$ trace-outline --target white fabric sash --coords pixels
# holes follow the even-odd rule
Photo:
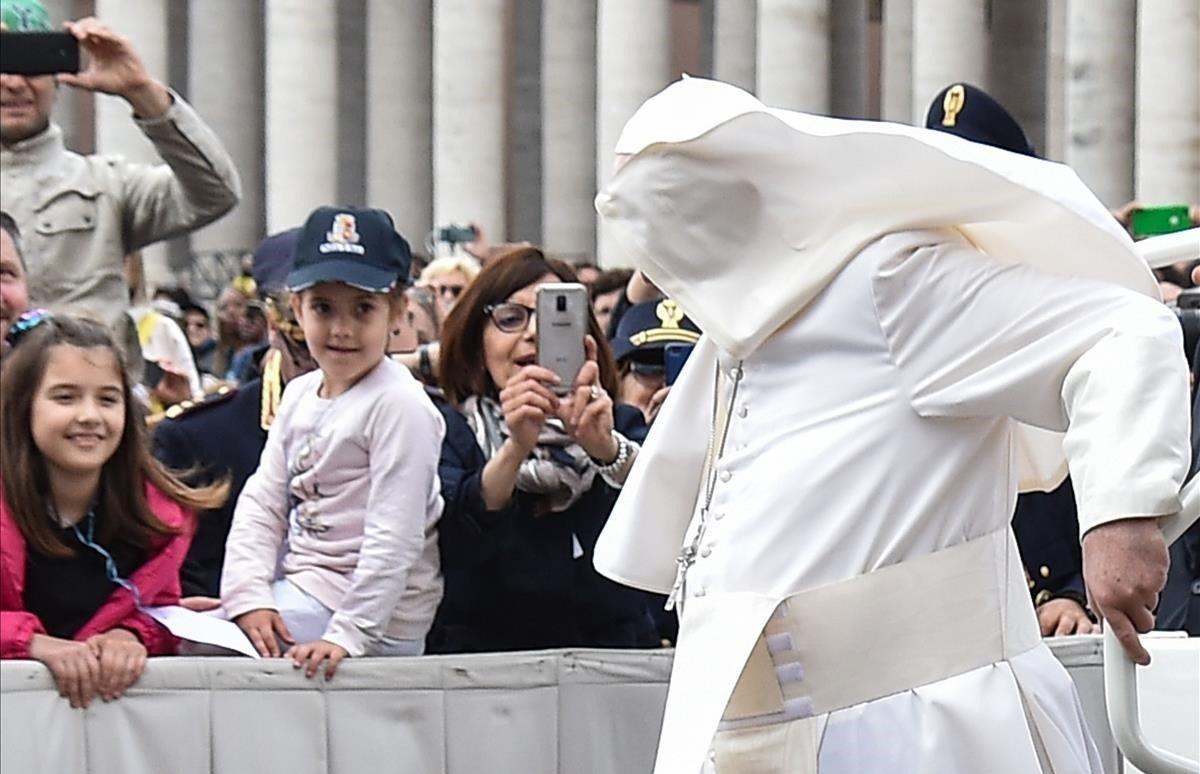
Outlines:
[[[753,595],[715,595],[689,600],[684,614],[654,774],[693,774],[700,768],[724,712],[726,728],[775,723],[829,712],[951,677],[1017,655],[1039,644],[1040,637],[1013,540],[1006,528],[942,551],[779,600]],[[728,636],[714,636],[714,629],[728,630],[739,626],[737,653]],[[872,621],[869,631],[861,627],[862,621]]]

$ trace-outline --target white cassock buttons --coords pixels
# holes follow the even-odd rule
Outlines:
[[[719,475],[721,482],[728,483],[731,479],[731,474],[729,470],[722,470]]]

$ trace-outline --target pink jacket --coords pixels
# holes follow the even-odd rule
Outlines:
[[[46,633],[36,615],[24,610],[23,596],[27,553],[26,542],[11,514],[0,488],[0,658],[27,658],[30,641],[35,633]],[[179,534],[168,539],[130,578],[140,591],[144,604],[154,606],[177,603],[180,595],[179,573],[194,531],[194,520],[189,511],[168,498],[148,482],[146,492],[151,510],[166,524],[181,529]],[[174,654],[178,642],[165,628],[135,607],[132,595],[125,588],[117,588],[86,624],[75,634],[74,639],[80,641],[118,627],[129,629],[140,639],[150,655]]]

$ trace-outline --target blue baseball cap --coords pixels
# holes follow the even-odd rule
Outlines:
[[[386,292],[398,284],[407,284],[411,261],[409,243],[396,231],[392,217],[385,210],[365,208],[324,206],[310,214],[301,230],[296,243],[293,266],[286,279],[287,290],[300,291],[322,282],[338,282],[371,292]]]

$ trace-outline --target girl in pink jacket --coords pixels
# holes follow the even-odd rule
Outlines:
[[[194,527],[189,509],[214,507],[226,496],[224,482],[204,489],[189,489],[148,455],[141,405],[133,397],[120,354],[106,328],[96,322],[37,311],[23,316],[8,335],[17,346],[5,360],[0,377],[0,449],[0,657],[37,659],[48,666],[62,695],[75,707],[85,707],[97,694],[107,701],[118,697],[141,676],[148,655],[174,653],[175,639],[141,608],[174,603],[179,599],[179,573]]]

